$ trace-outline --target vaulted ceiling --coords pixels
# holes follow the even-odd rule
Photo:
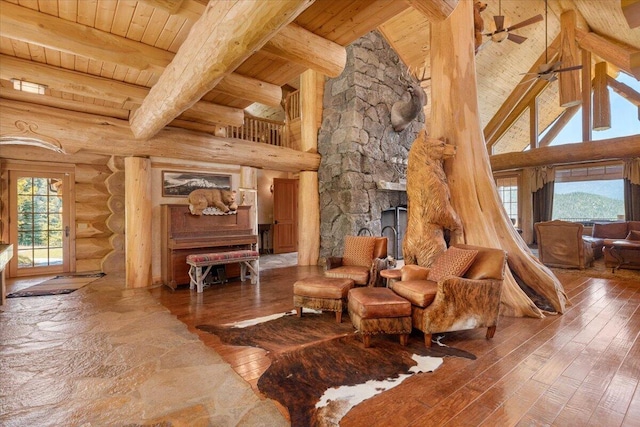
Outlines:
[[[145,124],[176,126],[213,132],[217,125],[242,121],[243,109],[255,105],[278,106],[282,95],[281,87],[293,81],[309,67],[329,75],[339,73],[344,46],[378,27],[405,63],[425,78],[429,78],[429,20],[408,2],[396,0],[298,0],[291,2],[254,2],[277,5],[270,16],[257,6],[245,9],[256,13],[238,16],[231,5],[236,2],[215,2],[207,9],[207,0],[0,0],[0,97],[130,120],[135,134],[142,139],[157,131]],[[548,35],[543,21],[515,31],[528,39],[523,44],[487,42],[476,56],[482,125],[487,124],[530,68],[545,50],[545,39],[551,42],[560,31],[559,16],[565,9],[577,10],[579,28],[595,33],[631,52],[640,51],[640,28],[631,29],[622,14],[619,0],[549,0]],[[544,0],[502,0],[500,4],[502,12],[512,24],[544,12]],[[544,129],[559,113],[556,90],[552,88],[540,95],[540,130]],[[520,150],[527,144],[528,125],[515,124],[504,150]],[[46,84],[45,96],[29,94],[14,90],[11,78]],[[498,10],[498,0],[493,0],[482,14],[487,27]],[[611,67],[614,74],[621,64]],[[225,48],[211,49],[217,43]],[[437,0],[445,5],[451,0]],[[212,49],[218,57],[211,59]],[[414,4],[427,1],[413,0]]]

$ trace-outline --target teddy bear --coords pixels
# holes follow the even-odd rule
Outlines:
[[[236,191],[232,191],[223,189],[198,189],[191,192],[188,197],[189,209],[192,215],[201,215],[204,209],[210,206],[216,208],[225,213],[237,210],[238,206],[235,200],[236,196]]]

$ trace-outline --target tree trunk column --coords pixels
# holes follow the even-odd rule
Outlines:
[[[151,243],[152,225],[151,174],[151,159],[138,157],[127,157],[124,162],[125,168],[125,205],[126,267],[126,287],[131,288],[147,287],[151,285],[151,263],[152,247]]]
[[[465,236],[456,238],[470,244],[504,249],[508,254],[509,267],[531,287],[550,302],[558,313],[562,313],[565,307],[566,297],[557,278],[534,257],[511,223],[503,207],[495,186],[480,122],[477,92],[473,32],[473,1],[461,1],[448,19],[431,23],[432,122],[431,136],[435,138],[446,138],[449,143],[457,146],[457,155],[444,163],[449,183],[452,205],[462,220]],[[501,313],[506,315],[541,317],[542,313],[520,288],[510,270],[507,270],[503,288]]]

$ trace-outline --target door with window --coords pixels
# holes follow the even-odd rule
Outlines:
[[[13,277],[59,273],[71,271],[71,263],[72,220],[71,211],[72,173],[54,172],[29,168],[29,170],[9,169],[10,242],[14,244],[14,254],[9,267],[9,275]]]

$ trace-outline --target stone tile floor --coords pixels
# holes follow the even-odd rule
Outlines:
[[[280,426],[289,425],[272,401],[259,398],[219,355],[205,345],[144,289],[124,289],[124,278],[106,276],[68,295],[16,298],[9,299],[0,309],[0,426]]]
[[[264,254],[260,256],[260,271],[276,268],[280,268],[293,266],[297,265],[297,252],[290,252],[292,253],[278,254]]]

